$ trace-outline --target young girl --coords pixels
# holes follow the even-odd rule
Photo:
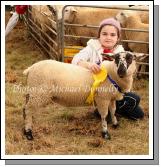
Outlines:
[[[121,28],[120,23],[113,18],[109,18],[102,21],[100,24],[98,32],[98,38],[96,39],[91,39],[87,42],[87,46],[83,49],[77,54],[73,57],[72,64],[75,64],[83,67],[88,69],[92,72],[97,74],[100,70],[100,66],[99,65],[102,61],[106,59],[106,60],[113,61],[109,58],[106,58],[101,55],[101,53],[117,53],[125,51],[123,47],[121,47],[123,46],[118,44],[120,40],[121,32]],[[116,113],[127,117],[133,119],[143,118],[144,117],[144,113],[140,107],[139,105],[140,99],[140,97],[134,93],[128,92],[129,93],[125,93],[123,100],[119,101],[116,102]],[[96,108],[95,113],[96,115],[100,115]]]

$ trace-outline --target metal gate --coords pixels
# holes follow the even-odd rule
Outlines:
[[[33,38],[35,39],[40,48],[42,48],[42,49],[47,56],[53,59],[60,61],[61,59],[60,54],[61,56],[61,49],[60,32],[60,27],[61,25],[58,19],[58,17],[56,9],[51,8],[50,5],[46,5],[52,13],[53,17],[53,18],[48,17],[48,16],[45,12],[37,11],[37,13],[32,12],[39,6],[37,5],[33,5],[31,6],[30,6],[24,18],[26,26],[28,27],[28,31],[32,37]],[[34,17],[36,17],[36,15],[39,15],[39,17],[43,17],[44,19],[46,18],[48,22],[49,22],[53,25],[55,26],[51,27],[45,23],[42,25],[38,22],[36,22]],[[47,29],[46,30],[46,32],[43,31],[43,28]],[[41,7],[39,4],[40,8],[42,8]],[[43,7],[45,6],[41,6]]]
[[[94,38],[92,39],[96,39],[98,37],[90,36],[79,36],[76,34],[74,34],[74,35],[68,32],[67,34],[65,30],[68,28],[71,29],[74,27],[77,28],[84,27],[82,28],[87,28],[91,29],[91,31],[95,29],[96,30],[100,26],[96,25],[78,24],[70,24],[65,22],[64,19],[64,15],[65,11],[68,6],[72,7],[87,8],[92,8],[106,9],[114,9],[127,10],[144,11],[149,11],[148,9],[130,8],[125,7],[121,7],[121,4],[120,7],[101,6],[93,6],[75,5],[67,5],[63,8],[62,15],[62,29],[61,33],[62,37],[61,36],[62,49],[61,47],[62,60],[63,62],[67,60],[65,59],[72,59],[74,55],[70,55],[70,56],[65,54],[65,49],[78,50],[78,51],[82,49],[78,46],[75,46],[69,45],[66,43],[65,42],[67,38],[73,39],[76,41],[79,39],[86,39],[88,40]],[[122,44],[127,43],[132,43],[145,44],[149,45],[149,42],[141,41],[137,41],[131,40],[121,39],[121,42]],[[123,28],[120,30],[125,31],[141,32],[145,32],[148,33],[149,31],[141,29],[133,29]],[[140,63],[140,65],[149,66],[149,63],[147,62],[137,62],[138,66]],[[149,72],[145,71],[143,72],[137,72],[141,74],[149,75]],[[96,19],[94,18],[89,18],[92,19]],[[147,56],[150,54],[146,54]],[[74,42],[73,45],[75,45]],[[100,22],[102,21],[101,19]],[[88,18],[88,15],[87,16]]]
[[[80,36],[76,34],[72,35],[72,28],[76,28],[91,29],[91,32],[96,31],[99,27],[97,23],[95,24],[97,25],[79,24],[70,24],[64,21],[64,17],[65,11],[68,7],[76,7],[93,9],[96,8],[100,9],[105,10],[109,9],[114,10],[118,9],[123,10],[127,10],[146,11],[150,11],[147,9],[131,8],[121,7],[101,6],[95,6],[73,5],[65,5],[62,11],[62,19],[58,21],[58,15],[57,10],[50,6],[51,5],[46,5],[53,15],[52,19],[48,17],[45,12],[40,12],[39,15],[47,19],[55,27],[52,27],[44,23],[43,26],[47,31],[48,32],[44,32],[41,25],[34,20],[33,14],[33,10],[36,6],[34,5],[30,7],[26,15],[24,18],[30,34],[37,42],[39,46],[40,46],[47,56],[51,58],[59,61],[63,61],[63,62],[69,59],[71,60],[76,53],[77,52],[81,50],[84,46],[79,45],[78,46],[77,41],[82,40],[86,41],[92,38],[95,40],[96,36]],[[123,44],[132,43],[138,43],[145,44],[149,45],[149,42],[141,41],[137,41],[131,40],[121,39],[121,43]],[[122,31],[144,32],[149,32],[149,31],[138,29],[134,29],[122,28]],[[75,51],[69,55],[65,55],[67,49],[72,49]],[[147,67],[150,64],[147,62],[137,62],[137,64],[143,65]],[[72,40],[72,44],[68,45],[69,44],[64,42],[70,40],[68,41]],[[142,72],[138,72],[147,75],[150,73],[146,71]],[[91,19],[96,19],[94,18],[88,18]]]

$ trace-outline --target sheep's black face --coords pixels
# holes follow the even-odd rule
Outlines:
[[[129,52],[122,52],[114,55],[116,66],[117,64],[117,73],[121,79],[122,78],[125,77],[127,73],[128,67],[132,64],[133,58],[133,54]]]

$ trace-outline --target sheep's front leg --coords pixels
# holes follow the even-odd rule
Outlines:
[[[115,129],[118,125],[117,119],[115,115],[116,107],[116,102],[117,101],[114,100],[110,101],[109,108],[110,112],[113,125],[114,128],[115,126]]]
[[[104,100],[97,98],[95,99],[98,109],[98,110],[101,116],[102,126],[102,137],[106,139],[110,139],[111,138],[109,132],[108,131],[106,117],[108,114],[109,101]]]

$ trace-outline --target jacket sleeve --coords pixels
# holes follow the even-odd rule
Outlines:
[[[90,46],[87,46],[84,48],[78,53],[74,56],[72,62],[70,63],[77,65],[78,62],[81,61],[85,61],[89,62],[92,57],[92,50]]]

